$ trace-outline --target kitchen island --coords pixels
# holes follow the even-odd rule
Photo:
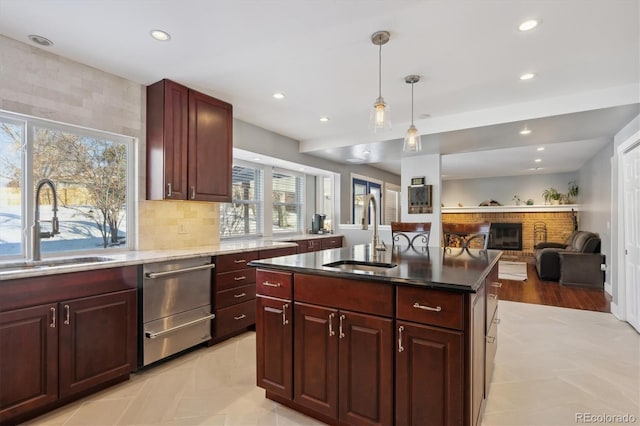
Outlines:
[[[382,252],[372,251],[370,244],[255,261],[251,264],[257,267],[257,312],[256,317],[257,385],[266,390],[266,397],[330,424],[439,424],[479,424],[490,381],[497,342],[497,290],[499,286],[497,267],[502,252],[459,249],[391,247]]]

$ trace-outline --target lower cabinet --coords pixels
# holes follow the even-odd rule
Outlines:
[[[393,384],[392,345],[393,323],[391,319],[299,303],[295,303],[294,313],[294,401],[323,415],[351,424],[389,425],[392,421]]]
[[[395,423],[401,425],[463,425],[464,413],[464,332],[400,321],[396,322],[398,350],[396,354],[396,404]]]
[[[5,281],[0,289],[0,424],[11,424],[32,417],[72,399],[120,380],[125,380],[136,367],[137,339],[136,331],[137,311],[136,268],[132,267],[121,273],[95,271],[95,281],[88,272]],[[25,293],[37,301],[48,302],[35,306],[21,307],[28,303]],[[112,291],[127,287],[134,287],[128,290]],[[90,295],[101,290],[105,293]],[[20,295],[14,291],[22,289]],[[111,277],[117,281],[108,282]]]
[[[291,318],[292,304],[290,300],[262,297],[258,297],[256,312],[256,339],[257,361],[257,385],[272,393],[287,399],[293,399],[292,364],[293,344],[292,337],[293,322]]]

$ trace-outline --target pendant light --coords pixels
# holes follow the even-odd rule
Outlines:
[[[419,82],[420,78],[418,75],[410,75],[404,78],[407,84],[411,84],[411,125],[407,131],[404,139],[403,150],[405,152],[421,152],[421,139],[420,135],[413,122],[414,110],[414,102],[413,85],[418,82]]]
[[[370,117],[370,127],[374,132],[380,130],[387,130],[391,128],[391,124],[389,114],[389,109],[381,94],[381,54],[382,46],[388,42],[391,34],[387,31],[379,31],[372,34],[371,39],[373,44],[379,46],[379,95],[373,106]]]

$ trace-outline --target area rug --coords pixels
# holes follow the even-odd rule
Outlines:
[[[525,262],[499,261],[498,269],[499,275],[499,279],[511,280],[518,281],[527,281],[527,265]]]

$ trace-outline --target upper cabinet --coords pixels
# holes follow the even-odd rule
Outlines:
[[[225,202],[231,202],[232,137],[232,105],[196,91],[169,80],[164,79],[147,87],[147,199],[152,200],[168,199]]]

